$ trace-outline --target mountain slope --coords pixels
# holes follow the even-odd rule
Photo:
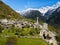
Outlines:
[[[49,18],[47,22],[51,24],[52,26],[53,24],[55,28],[60,29],[60,7],[58,7],[51,15]]]
[[[47,18],[49,18],[50,15],[51,17],[51,14],[55,11],[56,11],[57,8],[60,7],[60,2],[57,2],[56,4],[50,7],[47,7],[48,11],[46,12],[44,16]]]
[[[49,15],[49,20],[48,18],[47,23],[54,27],[55,28],[58,35],[56,36],[58,37],[56,37],[59,43],[59,45],[60,45],[60,7],[58,7],[51,15],[50,17]],[[51,27],[51,29],[52,29],[52,28]]]
[[[27,9],[27,11],[26,9],[22,15],[26,18],[36,20],[36,19],[38,16],[40,21],[45,21],[45,17],[41,15],[43,14],[39,11],[35,9],[36,10],[32,9]]]
[[[22,19],[24,17],[20,16],[21,15],[16,12],[11,8],[7,5],[1,1],[0,2],[0,19],[4,18],[11,19]]]
[[[24,15],[27,19],[28,18],[36,19],[36,17],[40,17],[41,15],[41,13],[39,11],[35,10],[31,10],[27,11]]]

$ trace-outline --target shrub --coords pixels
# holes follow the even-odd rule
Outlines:
[[[6,45],[17,45],[16,40],[17,42],[17,38],[15,37],[8,37],[7,40]]]

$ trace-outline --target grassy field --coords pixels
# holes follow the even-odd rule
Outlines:
[[[39,38],[18,38],[17,44],[20,45],[48,45],[46,42]]]
[[[48,45],[46,42],[39,38],[17,38],[17,45]],[[0,45],[6,45],[6,40],[7,42],[6,38],[2,37],[4,38],[0,38]]]
[[[2,37],[1,39],[0,37],[0,45],[5,45],[6,43],[6,38]]]

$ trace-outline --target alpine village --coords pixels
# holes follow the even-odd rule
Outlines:
[[[60,6],[59,6],[54,10],[51,10],[44,14],[44,17],[42,13],[37,10],[31,9],[27,9],[28,11],[22,13],[24,14],[21,14],[14,10],[8,5],[6,4],[1,0],[0,1],[0,45],[60,45]],[[59,4],[60,5],[60,3],[57,4]],[[50,16],[47,16],[48,15]]]

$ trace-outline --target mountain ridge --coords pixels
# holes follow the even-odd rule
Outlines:
[[[42,7],[37,9],[35,8],[36,9],[32,8],[28,8],[24,10],[20,11],[17,11],[17,12],[22,14],[22,16],[24,12],[25,13],[27,11],[32,10],[36,10],[40,11],[43,15],[43,17],[45,13],[49,11],[47,10],[51,10],[49,9],[54,10],[52,9],[56,10],[60,5],[60,2],[57,2],[57,3],[51,6]]]

